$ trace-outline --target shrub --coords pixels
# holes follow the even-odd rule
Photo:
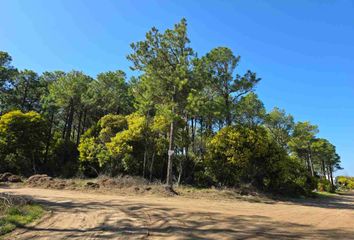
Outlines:
[[[350,190],[354,189],[354,177],[338,176],[336,179],[336,185],[342,189]]]
[[[45,146],[44,139],[46,128],[46,122],[40,114],[32,111],[26,113],[16,110],[17,111],[12,111],[5,114],[0,117],[0,172],[8,171],[25,175],[29,175],[38,169],[40,164],[39,159],[42,159]]]
[[[334,192],[335,189],[334,188],[329,180],[325,179],[324,180],[323,178],[319,180],[317,186],[317,190],[320,191],[330,192]]]
[[[52,149],[51,157],[49,162],[47,165],[47,173],[49,172],[51,176],[69,177],[73,177],[77,173],[78,167],[78,156],[79,154],[75,143],[71,141],[66,141],[62,139],[57,139]]]

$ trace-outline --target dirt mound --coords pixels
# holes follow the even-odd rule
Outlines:
[[[37,174],[32,176],[27,179],[26,183],[32,185],[32,186],[41,185],[44,183],[47,183],[53,180],[53,178],[48,176],[49,175],[44,174],[40,175],[41,174]]]
[[[142,178],[125,175],[126,176],[118,176],[114,178],[102,177],[99,179],[98,179],[97,183],[101,186],[105,188],[119,188],[117,189],[125,188],[129,188],[139,186],[144,186],[149,184],[146,180]]]
[[[56,189],[73,189],[75,188],[75,184],[73,181],[69,180],[59,179],[53,178],[45,174],[39,175],[41,174],[36,174],[38,175],[34,175],[27,179],[26,184],[33,187],[49,188]]]
[[[12,175],[8,177],[7,181],[13,183],[15,183],[22,182],[22,181],[21,177],[20,177],[16,175]]]
[[[12,175],[12,173],[6,172],[2,174],[0,174],[0,182],[7,182],[8,178],[8,177]]]
[[[12,174],[13,173],[6,172],[2,174],[0,174],[0,182],[10,182],[15,183],[22,182],[22,180],[20,176]]]
[[[103,178],[105,179],[100,179],[98,182],[99,185],[104,187],[106,188],[117,187],[119,186],[117,181],[113,179],[107,178]]]
[[[67,181],[63,180],[55,179],[53,179],[49,181],[44,187],[56,189],[66,189],[68,186],[69,185]]]
[[[87,182],[85,186],[87,188],[93,189],[97,189],[101,187],[100,186],[98,183],[91,182]]]

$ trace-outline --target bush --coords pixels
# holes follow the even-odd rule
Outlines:
[[[278,188],[280,184],[286,180],[288,174],[288,170],[287,166],[290,161],[285,151],[276,144],[269,136],[263,127],[248,128],[243,126],[227,127],[221,130],[212,138],[208,144],[208,155],[205,163],[207,171],[212,176],[216,183],[227,186],[237,186],[243,183],[250,183],[255,187],[262,190],[266,190]]]
[[[12,111],[5,114],[0,117],[0,172],[10,171],[11,172],[24,175],[29,175],[38,169],[40,164],[39,159],[42,159],[45,146],[44,140],[45,139],[46,122],[40,114],[32,111],[26,113],[16,110],[17,111]]]
[[[323,192],[323,191],[328,192],[334,192],[335,190],[330,181],[326,179],[320,179],[318,182],[317,186],[317,190]]]
[[[207,145],[208,151],[208,155],[205,163],[207,170],[213,178],[216,183],[227,186],[236,186],[240,184],[244,177],[250,174],[250,167],[252,164],[253,160],[260,158],[263,154],[267,147],[267,137],[265,131],[261,128],[259,132],[251,129],[242,127],[226,127],[222,129],[211,139]]]
[[[75,144],[75,143],[61,139],[57,139],[51,151],[51,156],[49,161],[46,165],[46,172],[53,176],[68,177],[73,177],[77,173],[79,165],[78,160],[79,153]]]

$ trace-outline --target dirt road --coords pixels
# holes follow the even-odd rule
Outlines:
[[[354,239],[354,194],[352,193],[335,198],[331,201],[293,202],[252,203],[244,201],[222,201],[195,199],[189,199],[181,197],[165,198],[148,196],[134,197],[85,193],[74,191],[23,188],[19,189],[6,189],[0,188],[0,192],[10,192],[14,194],[31,196],[49,209],[50,213],[36,224],[19,229],[6,239],[101,239]]]

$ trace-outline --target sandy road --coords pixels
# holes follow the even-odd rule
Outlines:
[[[0,192],[10,192],[14,194],[31,196],[49,209],[51,213],[35,224],[20,229],[5,238],[8,239],[129,239],[354,239],[354,194],[352,193],[335,198],[329,202],[302,202],[290,203],[286,202],[264,203],[253,203],[242,201],[221,201],[197,199],[189,199],[181,197],[168,198],[147,196],[135,197],[108,195],[70,191],[25,188],[15,189],[6,189],[0,188]]]

